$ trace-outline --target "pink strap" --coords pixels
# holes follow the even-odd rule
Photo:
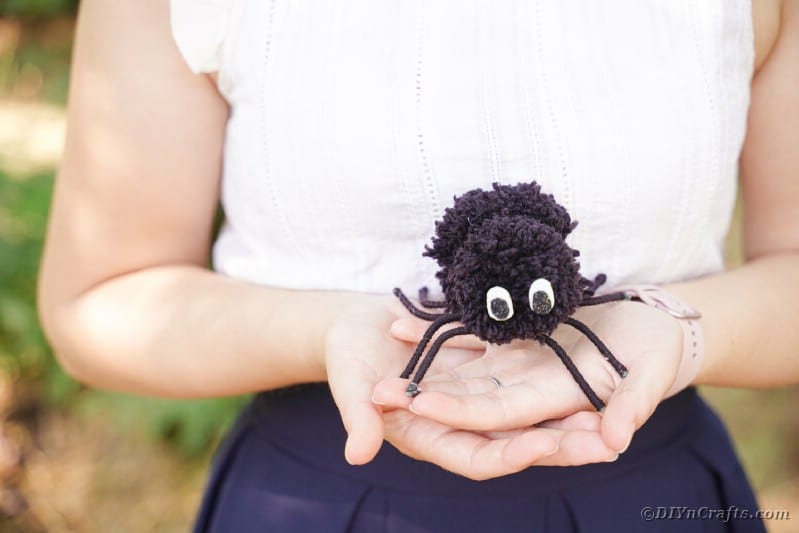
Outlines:
[[[701,313],[673,294],[657,286],[651,285],[630,285],[616,289],[625,293],[628,299],[636,297],[646,304],[664,311],[676,318],[683,331],[683,351],[681,361],[675,382],[667,392],[665,398],[672,396],[681,391],[692,383],[699,371],[704,357],[704,338],[700,322]]]

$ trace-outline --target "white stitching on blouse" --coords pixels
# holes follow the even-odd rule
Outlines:
[[[417,56],[415,76],[415,90],[417,121],[417,132],[419,156],[423,167],[423,172],[425,187],[427,191],[429,203],[433,218],[438,218],[441,214],[440,204],[438,198],[437,188],[433,179],[429,157],[425,150],[426,146],[423,130],[422,91],[423,55],[424,34],[425,30],[424,25],[424,9],[420,9],[420,17],[417,25],[418,29],[417,48]]]
[[[704,177],[705,185],[703,189],[705,196],[699,205],[710,205],[717,191],[721,175],[720,162],[721,158],[720,149],[723,125],[720,121],[719,104],[716,100],[716,90],[719,98],[723,101],[726,93],[726,89],[723,82],[712,84],[708,66],[712,61],[706,57],[708,50],[704,47],[699,46],[697,18],[694,18],[692,27],[697,48],[697,56],[699,60],[708,105],[710,156],[708,160],[708,171],[709,175]],[[711,18],[720,26],[723,22],[723,14],[719,10],[728,11],[729,7],[722,5],[724,0],[718,0],[714,5],[716,9],[711,9],[715,16]],[[708,209],[699,213],[695,220],[699,223],[705,222],[711,213]],[[692,231],[691,244],[695,244],[697,240],[697,233]],[[713,81],[717,80],[717,72],[713,72]],[[710,9],[710,2],[703,7]],[[720,52],[720,50],[714,49],[710,52]],[[721,46],[722,42],[718,42],[715,46]]]
[[[262,139],[263,183],[270,202],[271,208],[278,218],[281,230],[289,235],[293,233],[292,226],[289,222],[279,200],[271,172],[270,135],[272,129],[269,117],[268,104],[274,103],[266,97],[269,93],[269,86],[267,82],[271,68],[271,59],[276,0],[270,0],[269,4],[265,31],[266,37],[263,44],[262,69],[260,76],[261,83],[260,92],[264,96],[258,100],[258,106],[260,110]],[[298,247],[304,243],[296,238],[291,238],[292,243]]]
[[[550,80],[545,68],[541,68],[540,72],[541,89],[544,96],[547,117],[552,126],[553,135],[550,144],[556,147],[559,165],[562,195],[559,199],[560,203],[568,207],[573,205],[572,197],[569,184],[569,172],[567,166],[567,161],[556,113],[552,101]],[[544,50],[542,19],[542,3],[546,0],[536,0],[534,18],[535,22],[536,48],[539,62],[542,66],[546,64],[546,56]]]
[[[490,45],[486,20],[489,14],[475,10],[476,20],[479,37],[479,43],[478,47],[480,59],[479,64],[481,68],[479,97],[483,118],[483,128],[488,152],[491,164],[491,181],[502,182],[502,175],[499,162],[497,142],[494,130],[493,120],[489,102],[488,82],[491,75],[489,67],[489,55]],[[486,3],[483,7],[490,9],[490,5]]]
[[[529,54],[520,54],[522,38],[522,33],[518,29],[514,29],[514,55],[518,68],[514,70],[517,85],[520,89],[524,121],[527,127],[525,131],[527,135],[528,145],[530,149],[531,167],[530,175],[525,178],[532,180],[540,180],[540,175],[542,171],[542,166],[540,160],[540,146],[537,131],[532,116],[531,105],[529,95],[530,88],[525,81],[525,77],[522,74],[522,69],[528,73],[530,69],[530,63]],[[517,21],[520,17],[517,3],[514,3],[513,19]]]

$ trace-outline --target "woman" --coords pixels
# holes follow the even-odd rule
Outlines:
[[[96,387],[174,397],[199,397],[265,391],[246,409],[218,457],[197,527],[202,531],[569,530],[615,531],[641,528],[645,506],[755,510],[755,502],[721,425],[688,384],[760,387],[799,382],[797,312],[799,255],[799,157],[794,148],[799,124],[796,63],[799,59],[799,2],[790,0],[613,4],[406,2],[179,2],[165,3],[85,0],[78,25],[65,154],[57,180],[40,286],[42,323],[65,369]],[[435,264],[420,255],[451,196],[495,182],[538,181],[581,221],[571,245],[581,250],[582,274],[608,273],[608,288],[628,283],[651,283],[701,312],[705,354],[694,367],[685,357],[680,320],[656,308],[629,301],[578,312],[630,369],[619,384],[591,345],[559,329],[555,334],[608,407],[600,417],[553,354],[532,343],[494,349],[469,340],[444,348],[417,398],[407,399],[399,375],[423,329],[389,294],[395,284],[409,291],[434,283]],[[722,272],[721,242],[729,220],[739,154],[745,211],[746,265]],[[661,522],[674,528],[763,530],[760,520]],[[227,221],[214,247],[214,272],[207,269],[212,224],[220,193]]]

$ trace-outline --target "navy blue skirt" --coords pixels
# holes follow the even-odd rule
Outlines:
[[[386,443],[374,461],[367,465],[353,468],[343,460],[345,433],[327,386],[321,383],[261,394],[246,408],[218,451],[195,528],[196,532],[402,532],[501,532],[736,531],[766,531],[761,520],[744,518],[746,512],[756,512],[756,501],[721,421],[691,388],[663,402],[648,422],[636,434],[629,448],[616,462],[573,467],[534,467],[510,476],[478,482],[449,473],[436,466],[408,458]]]

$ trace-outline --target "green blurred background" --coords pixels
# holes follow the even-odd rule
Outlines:
[[[34,297],[38,267],[54,175],[63,140],[66,96],[76,0],[0,0],[0,421],[3,437],[0,441],[0,531],[186,531],[197,506],[211,451],[241,406],[244,399],[197,401],[164,401],[88,390],[65,375],[54,361],[38,325]]]
[[[244,400],[240,398],[208,401],[163,401],[88,390],[70,379],[56,366],[37,323],[34,297],[37,272],[52,185],[62,143],[71,46],[77,0],[0,0],[0,531],[186,531],[196,509],[211,452]],[[797,387],[771,391],[703,390],[727,421],[763,508],[791,510],[792,520],[768,523],[771,531],[796,531],[799,523],[799,419],[794,412],[799,396]],[[729,258],[731,265],[741,261],[737,225],[730,233]]]

